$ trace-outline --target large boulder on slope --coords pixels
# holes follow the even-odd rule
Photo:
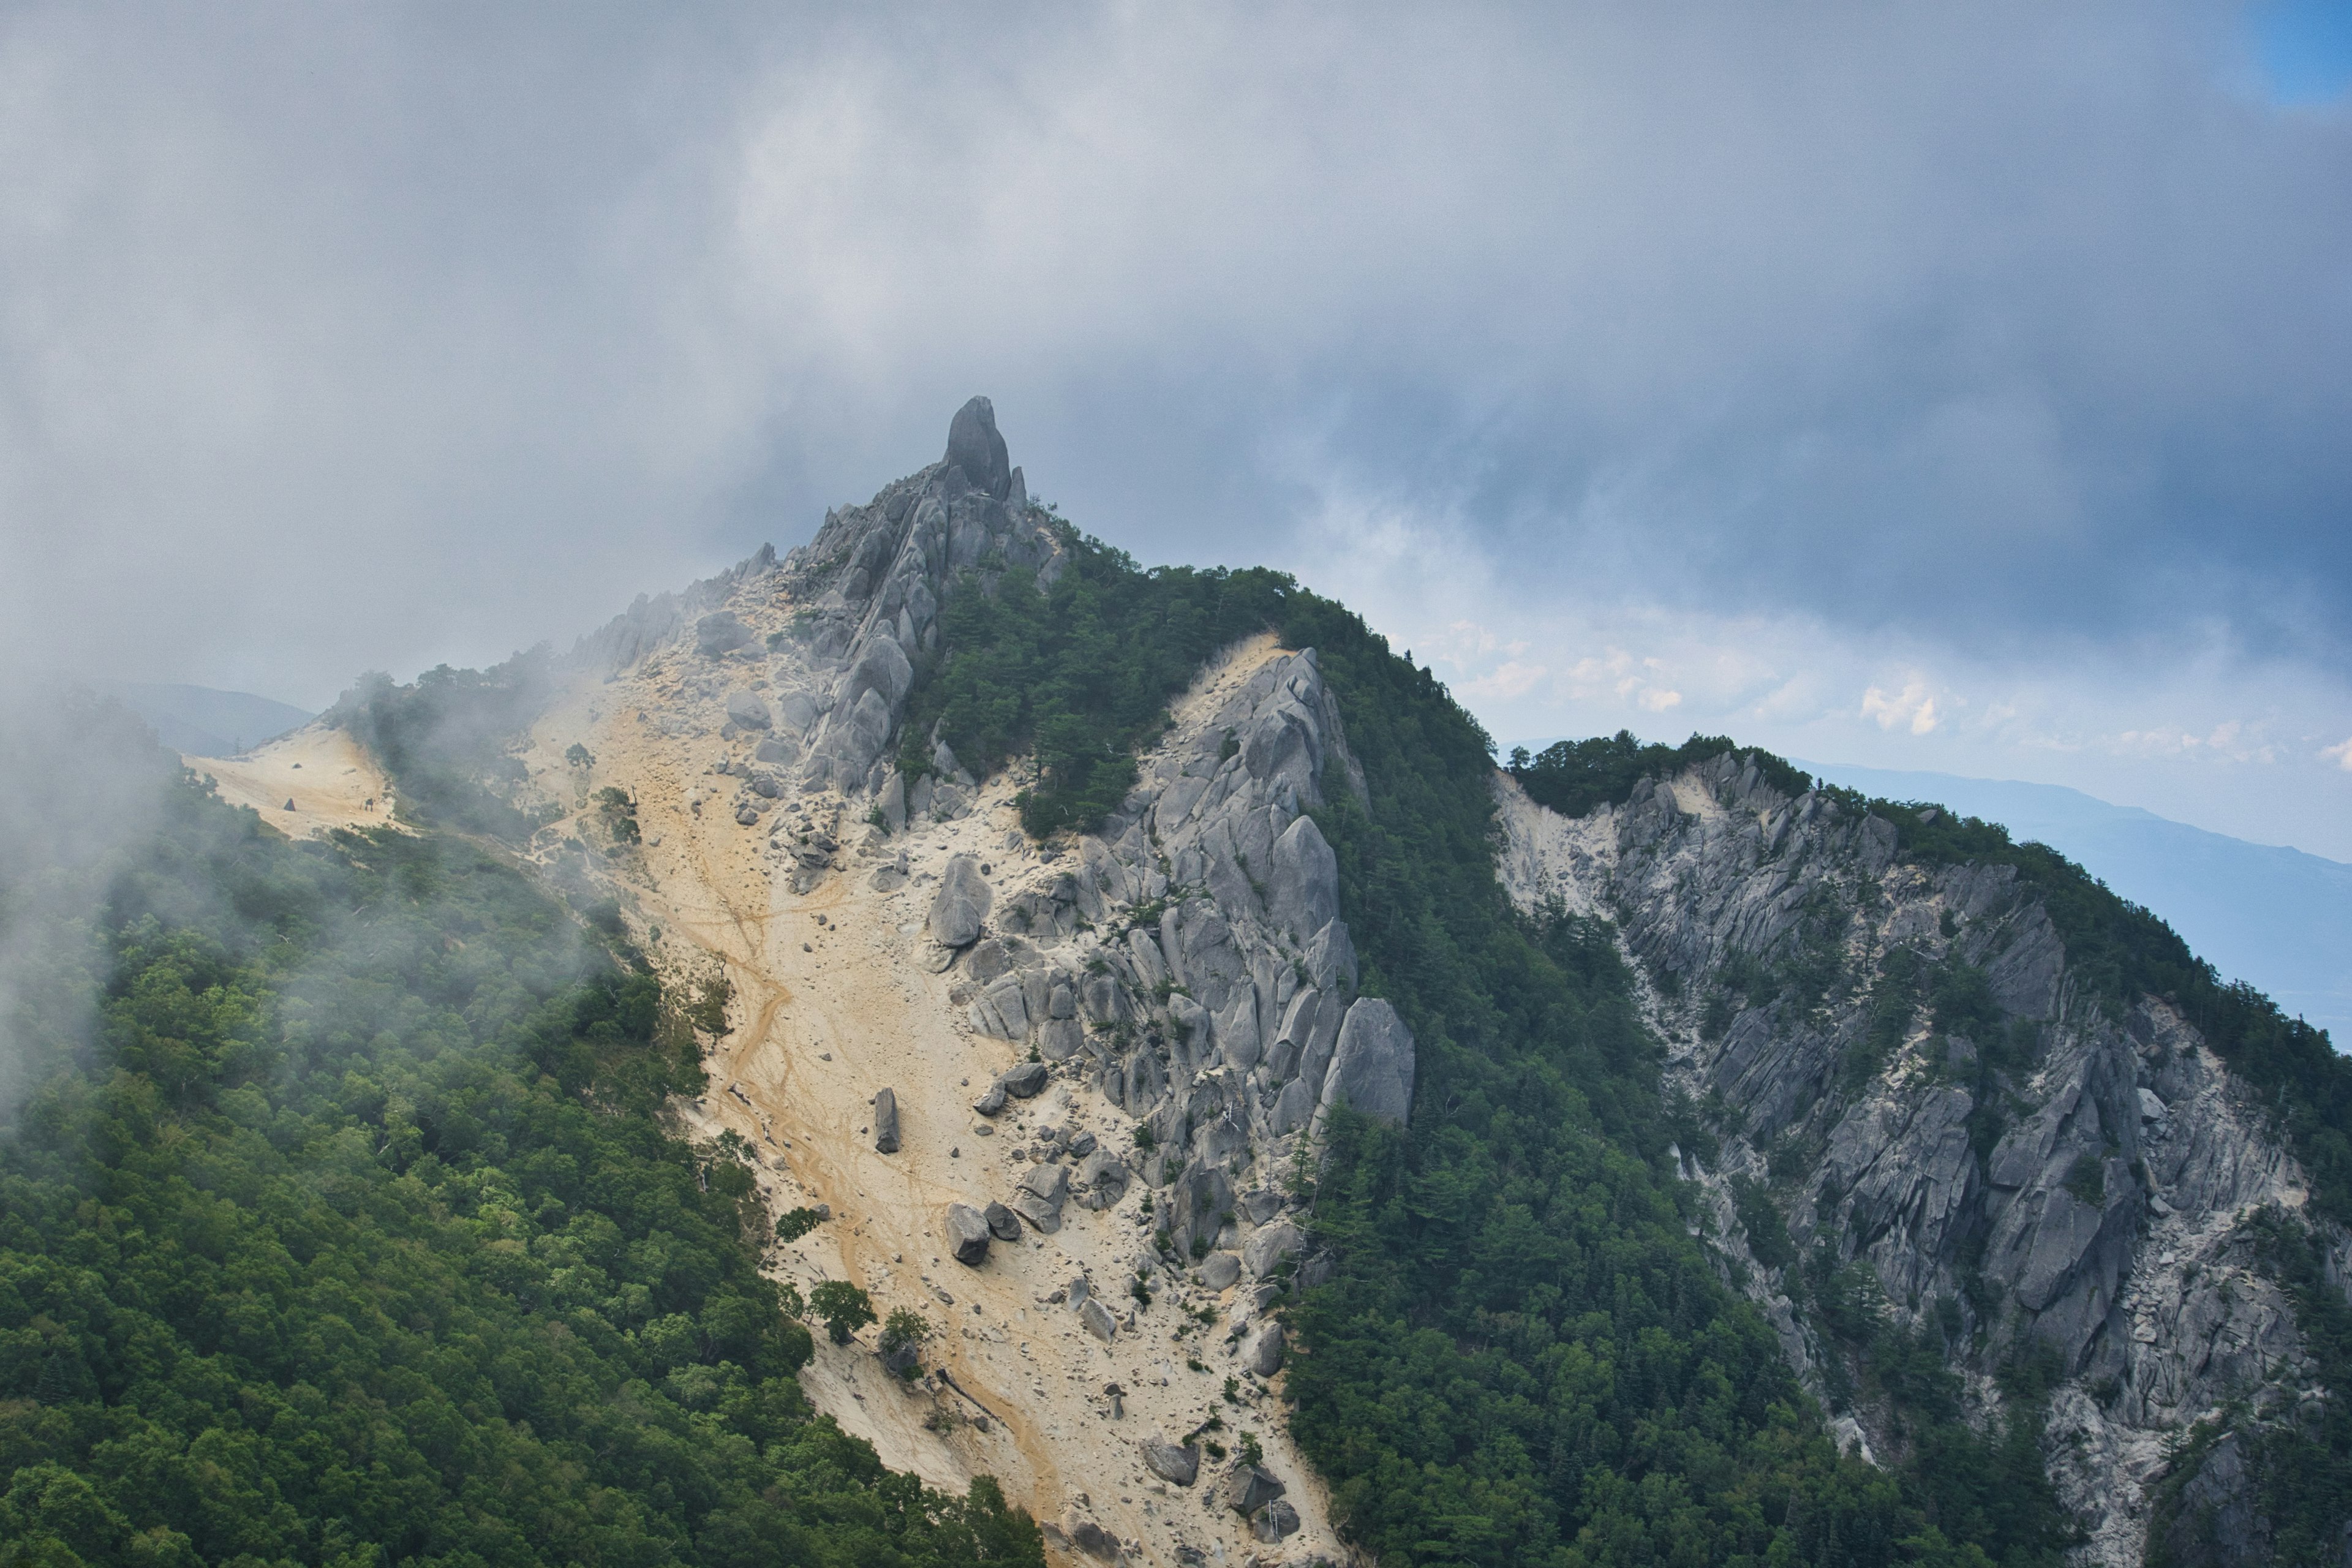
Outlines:
[[[948,1205],[943,1227],[944,1238],[958,1262],[975,1267],[986,1259],[992,1230],[981,1212],[964,1204],[957,1203]]]
[[[1041,1061],[1019,1063],[1002,1075],[996,1083],[1015,1099],[1031,1099],[1041,1093],[1050,1080],[1050,1069]]]
[[[942,873],[940,885],[929,910],[928,930],[932,941],[946,948],[959,949],[971,945],[980,935],[992,903],[992,891],[981,870],[977,856],[966,853],[951,857]]]
[[[726,700],[725,709],[728,718],[740,728],[765,731],[772,727],[772,716],[764,700],[751,690],[742,689],[731,693]]]
[[[696,638],[698,650],[705,656],[717,657],[741,646],[751,639],[752,632],[733,612],[721,610],[704,616],[697,623]]]
[[[1057,1163],[1033,1166],[1009,1201],[1007,1205],[1044,1234],[1055,1234],[1062,1227],[1061,1213],[1069,1190],[1069,1168]]]
[[[1305,1235],[1297,1225],[1286,1218],[1260,1227],[1251,1235],[1243,1248],[1243,1263],[1252,1278],[1263,1279],[1270,1275],[1284,1258],[1295,1255],[1305,1244]]]
[[[1280,1323],[1268,1323],[1262,1327],[1249,1342],[1244,1353],[1244,1364],[1261,1378],[1274,1376],[1281,1366],[1286,1342],[1285,1331]]]
[[[1252,1535],[1261,1542],[1276,1543],[1301,1529],[1300,1518],[1293,1505],[1286,1500],[1276,1500],[1258,1510],[1251,1519]]]
[[[1144,1440],[1140,1446],[1145,1465],[1159,1478],[1179,1487],[1191,1487],[1198,1476],[1199,1450],[1195,1447],[1170,1444],[1162,1436]]]
[[[1085,1155],[1074,1184],[1076,1201],[1083,1209],[1100,1210],[1115,1206],[1124,1196],[1129,1184],[1130,1173],[1123,1160],[1108,1149],[1097,1147]]]
[[[1262,1466],[1237,1464],[1228,1476],[1222,1489],[1225,1504],[1245,1517],[1284,1495],[1287,1489],[1279,1479]]]
[[[873,1126],[876,1150],[883,1153],[896,1153],[900,1148],[898,1111],[894,1089],[883,1087],[876,1095],[873,1110]]]

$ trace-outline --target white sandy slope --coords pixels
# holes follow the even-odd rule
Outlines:
[[[343,730],[315,721],[247,752],[229,759],[184,755],[182,762],[197,774],[214,778],[220,799],[257,810],[266,824],[293,837],[315,837],[331,829],[392,826],[394,798],[390,784],[373,760]]]
[[[1042,868],[998,780],[962,820],[911,826],[877,858],[853,854],[867,826],[836,817],[837,796],[803,797],[841,842],[846,868],[799,896],[761,828],[738,826],[726,802],[733,782],[709,773],[726,747],[716,702],[671,682],[690,661],[674,650],[605,685],[583,681],[536,725],[524,760],[549,795],[582,814],[551,832],[593,842],[593,793],[618,784],[635,800],[643,846],[593,860],[666,972],[686,979],[721,964],[733,990],[730,1033],[709,1060],[710,1093],[685,1111],[698,1137],[733,1129],[761,1153],[761,1183],[772,1212],[826,1203],[835,1219],[780,1252],[776,1273],[806,1289],[821,1278],[846,1279],[870,1292],[879,1315],[909,1306],[940,1330],[923,1357],[954,1380],[937,1394],[898,1384],[878,1363],[870,1327],[848,1348],[825,1342],[801,1378],[814,1405],[875,1445],[885,1463],[958,1492],[983,1472],[1050,1527],[1090,1517],[1122,1541],[1131,1563],[1298,1563],[1350,1557],[1330,1528],[1326,1493],[1286,1436],[1277,1390],[1239,1379],[1240,1405],[1223,1398],[1225,1378],[1241,1370],[1221,1329],[1175,1339],[1183,1305],[1234,1311],[1236,1296],[1153,1277],[1156,1301],[1106,1346],[1048,1295],[1085,1273],[1097,1296],[1124,1310],[1150,1233],[1139,1179],[1115,1210],[1092,1213],[1069,1204],[1059,1234],[997,1244],[979,1269],[958,1265],[939,1239],[946,1205],[1008,1197],[1024,1170],[1010,1154],[1039,1125],[1083,1126],[1113,1149],[1132,1148],[1134,1121],[1087,1086],[1058,1080],[1035,1101],[1013,1101],[988,1136],[969,1105],[1017,1058],[1013,1045],[976,1034],[949,994],[960,974],[929,973],[922,925],[940,868],[952,853],[971,850],[990,864],[1000,900]],[[1139,1442],[1156,1434],[1176,1438],[1221,1415],[1223,1444],[1255,1432],[1304,1526],[1279,1545],[1258,1542],[1217,1494],[1225,1469],[1204,1454],[1197,1485],[1175,1489],[1143,1469]],[[1195,718],[1273,650],[1270,644],[1215,666],[1176,713]],[[889,1156],[873,1150],[869,1100],[886,1085],[898,1095],[904,1147]],[[901,889],[878,890],[873,871],[903,849],[912,876]],[[1060,1562],[1087,1562],[1049,1527],[1048,1553]],[[935,1410],[990,1418],[927,1428]],[[562,760],[576,741],[596,759],[583,769]],[[1123,1390],[1124,1419],[1113,1419],[1108,1384]]]

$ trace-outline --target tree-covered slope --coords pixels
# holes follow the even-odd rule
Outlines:
[[[1890,1473],[1837,1456],[1760,1317],[1722,1286],[1690,1230],[1666,1148],[1696,1134],[1660,1098],[1660,1048],[1639,1024],[1625,972],[1603,927],[1555,916],[1531,926],[1512,911],[1494,872],[1492,768],[1486,738],[1427,671],[1414,669],[1339,607],[1300,594],[1284,616],[1285,640],[1318,647],[1365,774],[1368,800],[1338,799],[1322,823],[1340,858],[1343,906],[1366,963],[1367,985],[1391,996],[1415,1029],[1423,1073],[1410,1131],[1355,1124],[1333,1140],[1316,1193],[1318,1225],[1338,1248],[1339,1278],[1308,1293],[1295,1315],[1311,1353],[1292,1376],[1301,1438],[1331,1477],[1354,1531],[1385,1563],[1835,1563],[2055,1562],[2062,1538],[2034,1449],[1946,1424],[1931,1456]]]
[[[82,871],[53,868],[39,890],[87,878],[87,923],[42,949],[43,973],[12,976],[10,1037],[33,1085],[0,1135],[0,1563],[1040,1563],[1039,1532],[985,1480],[954,1499],[882,1469],[870,1448],[809,1411],[793,1378],[810,1344],[746,1241],[748,1173],[723,1155],[698,1156],[663,1128],[663,1100],[700,1085],[697,1042],[652,976],[604,952],[517,874],[460,843],[391,833],[294,847],[181,779],[164,785],[161,826]],[[0,911],[32,909],[21,878]]]

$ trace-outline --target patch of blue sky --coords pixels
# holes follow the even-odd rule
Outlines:
[[[2315,108],[2352,102],[2352,0],[2273,0],[2252,7],[2247,16],[2267,99],[2281,107]]]

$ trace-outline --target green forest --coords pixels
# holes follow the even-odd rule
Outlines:
[[[1244,635],[1267,628],[1289,581],[1267,570],[1140,569],[1127,554],[1061,525],[1065,568],[1042,592],[1034,570],[1009,567],[986,578],[967,573],[940,609],[940,647],[919,661],[898,765],[910,781],[930,769],[928,738],[937,730],[963,765],[983,777],[1021,756],[1028,782],[1019,799],[1024,826],[1033,837],[1092,829],[1122,801],[1137,778],[1137,752],[1162,732],[1171,698],[1184,688],[1209,657]]]
[[[456,838],[384,832],[292,846],[189,779],[159,772],[160,822],[85,877],[84,915],[20,986],[6,1026],[34,1083],[0,1135],[0,1564],[328,1565],[1043,1563],[1040,1532],[984,1479],[953,1498],[883,1469],[870,1447],[810,1411],[793,1375],[811,1353],[798,1303],[758,1273],[748,1171],[664,1131],[664,1099],[702,1088],[693,1026],[628,951],[609,952],[514,870]],[[5,891],[14,895],[74,879],[56,867]]]

